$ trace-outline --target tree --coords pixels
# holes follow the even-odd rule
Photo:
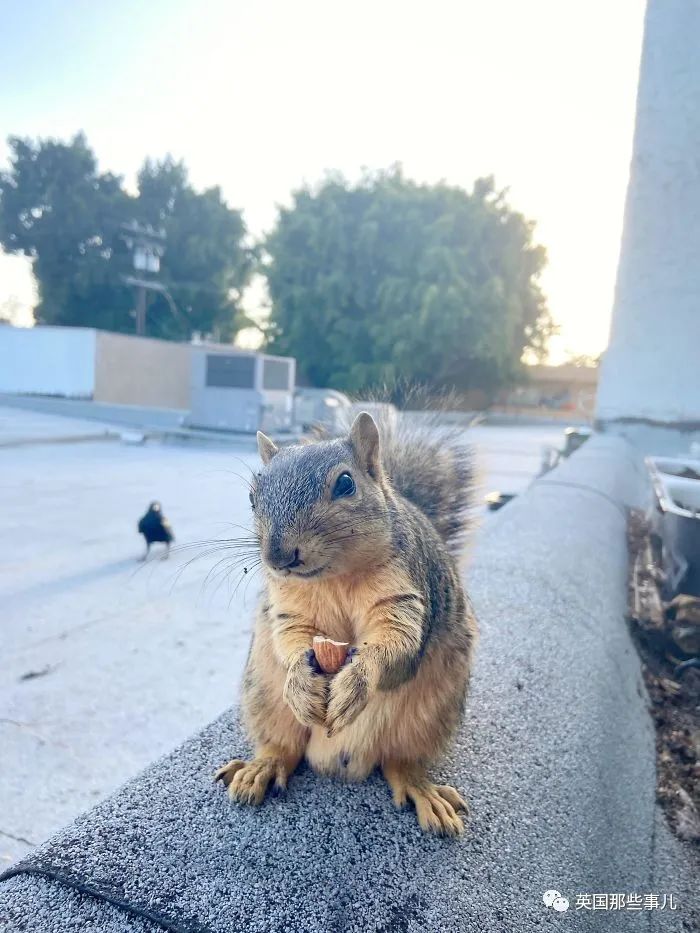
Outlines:
[[[594,368],[600,365],[602,354],[594,355],[588,354],[576,353],[573,351],[569,351],[565,357],[564,364],[580,368]]]
[[[168,158],[157,164],[147,160],[139,176],[137,197],[125,192],[121,179],[109,173],[100,174],[84,136],[78,135],[69,143],[10,139],[11,168],[0,176],[0,242],[8,252],[21,253],[31,258],[41,300],[34,314],[38,323],[94,326],[122,332],[134,332],[134,293],[123,279],[133,272],[130,255],[122,235],[122,225],[135,220],[164,229],[168,240],[159,278],[170,298],[149,291],[148,335],[186,340],[196,330],[230,339],[240,324],[239,298],[251,272],[251,252],[245,245],[246,230],[240,212],[227,207],[217,187],[198,193],[189,184],[185,166]]]
[[[0,305],[0,324],[5,324],[7,325],[16,324],[21,317],[24,309],[22,303],[16,295],[10,294]]]
[[[151,327],[163,336],[187,336],[194,330],[213,334],[220,339],[232,339],[238,327],[245,323],[240,308],[241,295],[252,271],[253,253],[245,244],[246,229],[240,212],[230,209],[223,200],[220,189],[216,186],[198,194],[189,185],[184,165],[169,158],[159,163],[146,162],[139,175],[138,215],[140,220],[163,229],[166,235],[166,251],[161,264],[161,276],[181,313],[174,315],[168,302],[161,296],[152,301],[148,314]]]
[[[281,210],[277,226],[266,241],[265,271],[272,303],[268,344],[271,351],[296,355],[302,374],[313,384],[357,391],[380,384],[412,381],[443,389],[496,388],[516,380],[525,348],[542,353],[552,326],[537,279],[545,263],[545,251],[532,243],[533,225],[509,207],[504,193],[496,191],[491,179],[477,181],[471,193],[443,184],[428,186],[407,181],[397,167],[350,185],[341,178],[328,178],[316,191],[305,188],[295,193],[292,208]]]
[[[31,258],[39,292],[39,303],[34,313],[37,323],[87,325],[97,325],[116,330],[129,330],[129,309],[134,305],[129,291],[122,283],[121,276],[129,268],[126,248],[119,238],[119,228],[130,216],[129,198],[123,190],[120,179],[108,173],[98,175],[95,159],[81,134],[67,144],[49,140],[38,143],[10,137],[11,170],[0,175],[0,242],[9,253],[21,253]]]

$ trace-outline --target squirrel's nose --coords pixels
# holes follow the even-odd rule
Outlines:
[[[293,551],[285,550],[279,547],[271,547],[268,552],[267,557],[267,561],[270,566],[277,570],[288,569],[292,569],[304,563],[299,556],[299,549],[295,548]]]

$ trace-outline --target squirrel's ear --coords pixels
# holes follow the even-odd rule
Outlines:
[[[372,477],[376,478],[380,471],[380,438],[377,426],[371,415],[366,412],[361,412],[355,419],[350,430],[350,440],[356,456],[361,464]]]
[[[278,451],[278,448],[271,439],[262,432],[258,430],[257,435],[257,443],[259,455],[265,465],[267,464]]]

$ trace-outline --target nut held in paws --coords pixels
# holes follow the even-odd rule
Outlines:
[[[349,643],[338,642],[323,636],[315,636],[313,640],[313,648],[316,659],[321,669],[328,674],[334,674],[338,672],[343,665],[347,656],[349,647]]]

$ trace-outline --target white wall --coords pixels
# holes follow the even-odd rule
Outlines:
[[[71,397],[92,397],[94,391],[95,373],[96,333],[93,329],[82,328],[37,326],[33,328],[19,328],[2,325],[0,329],[0,392],[19,394],[33,394],[56,395]]]
[[[700,422],[700,3],[692,0],[649,0],[638,94],[636,128],[609,349],[602,364],[597,403],[597,418],[604,423],[622,418],[654,421],[669,425]]]

